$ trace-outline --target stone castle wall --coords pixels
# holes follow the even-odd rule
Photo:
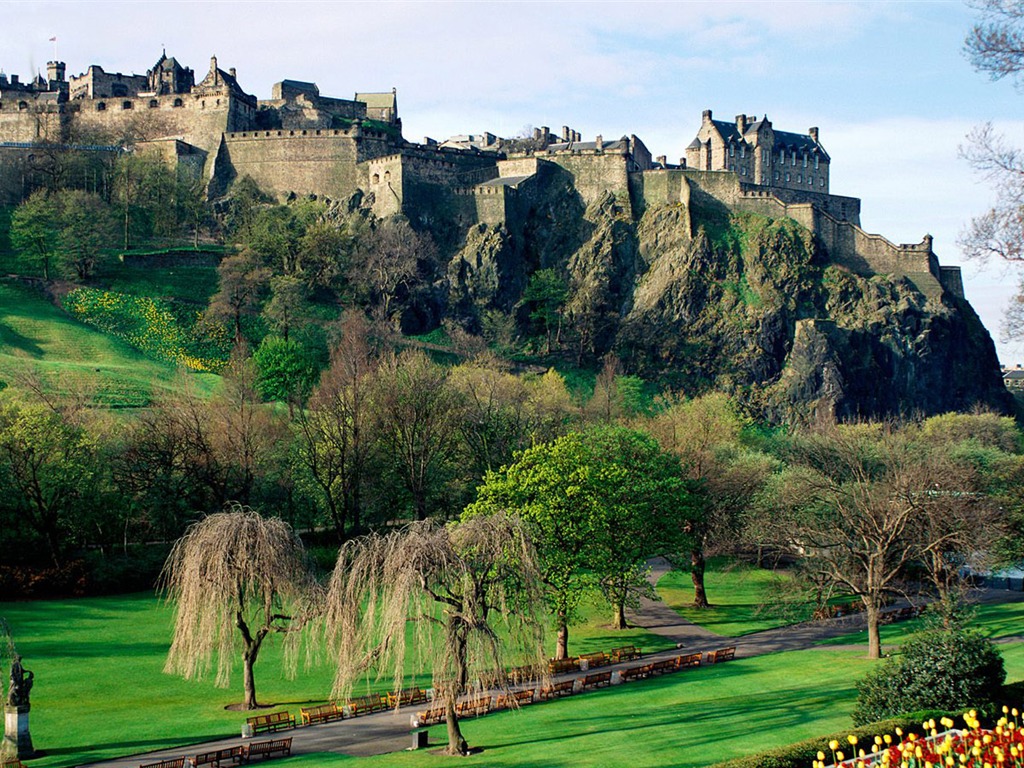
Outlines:
[[[539,159],[556,164],[568,173],[576,190],[581,196],[586,206],[598,200],[607,192],[611,192],[630,208],[628,156],[620,152],[593,152],[569,150],[538,155]]]
[[[248,176],[265,192],[282,200],[290,194],[327,196],[338,200],[351,194],[358,188],[367,189],[366,170],[359,163],[392,152],[386,135],[354,128],[349,130],[327,129],[232,132],[224,135],[217,162],[216,183],[217,190],[224,191],[233,179]]]

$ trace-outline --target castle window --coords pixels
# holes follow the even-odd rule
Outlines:
[[[819,169],[819,156],[815,154],[814,161],[814,169],[817,170]]]
[[[762,162],[766,164],[770,162],[770,153],[768,149],[762,149]]]
[[[797,152],[794,150],[792,154],[791,161],[791,165],[795,167],[797,163]]]
[[[150,100],[148,105],[150,109],[154,108],[158,108],[159,105],[157,100],[153,99],[155,100]]]
[[[386,182],[390,180],[390,175],[391,177],[390,171],[385,171],[384,178]]]
[[[379,174],[375,173],[374,173],[372,177],[372,182],[376,184],[377,183],[379,183],[380,179]]]
[[[125,110],[131,110],[133,107],[133,103],[130,101],[124,101],[122,104],[122,109]]]
[[[745,144],[741,144],[740,147],[740,156],[741,158],[745,158]]]
[[[785,180],[786,182],[790,182],[791,180],[791,174],[788,172],[786,172],[785,176]]]
[[[775,171],[774,174],[774,180],[777,181],[778,181],[780,177],[780,173],[777,171]]]
[[[104,111],[106,110],[106,106],[105,102],[99,102],[96,107],[97,111]]]
[[[22,111],[27,110],[28,106],[27,102],[21,100],[18,104],[18,109]]]
[[[808,186],[813,186],[813,177],[809,176],[808,176],[807,180]]]
[[[822,176],[822,178],[819,178],[819,186],[823,188],[825,184],[825,180]]]
[[[729,150],[729,156],[734,158],[735,154],[735,146],[731,144],[730,143]]]
[[[173,103],[173,107],[182,107],[183,103],[182,99],[178,98],[176,98]]]
[[[803,167],[806,168],[808,164],[808,160],[807,155],[808,154],[804,153],[802,160]]]
[[[747,169],[744,165],[744,167],[741,167],[740,172],[741,176],[746,176],[747,174]]]
[[[780,165],[785,163],[785,150],[781,148],[779,158]]]
[[[801,174],[798,174],[797,177],[797,184],[802,183],[803,179]]]

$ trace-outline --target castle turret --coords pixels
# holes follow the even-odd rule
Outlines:
[[[47,63],[47,78],[50,84],[61,83],[65,81],[66,67],[65,62],[51,61]]]

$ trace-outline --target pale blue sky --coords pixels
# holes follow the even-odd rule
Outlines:
[[[943,264],[962,264],[955,240],[964,223],[987,207],[991,193],[957,156],[957,147],[974,124],[992,119],[1016,142],[1024,145],[1024,93],[973,72],[960,51],[975,12],[961,2],[505,2],[117,2],[0,0],[0,69],[26,77],[43,68],[54,52],[49,37],[58,36],[58,55],[75,75],[94,62],[108,71],[145,73],[162,49],[202,74],[215,54],[221,68],[236,67],[243,88],[265,99],[273,83],[285,78],[317,81],[323,94],[350,98],[356,92],[397,88],[405,135],[412,140],[487,130],[509,136],[529,125],[572,126],[587,138],[637,133],[654,153],[678,159],[697,130],[703,108],[726,120],[740,113],[767,114],[777,128],[799,132],[816,125],[832,158],[832,191],[863,198],[862,225],[897,242],[918,242],[926,232],[935,235],[935,250]],[[964,265],[967,295],[996,339],[1003,362],[1024,362],[1024,347],[998,344],[999,317],[1017,279],[997,266]]]

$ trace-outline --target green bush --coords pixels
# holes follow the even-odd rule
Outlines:
[[[858,683],[858,702],[853,714],[854,723],[860,724],[910,711],[928,708],[956,710],[993,701],[998,695],[1006,676],[1002,658],[991,641],[977,633],[960,627],[955,627],[949,630],[935,629],[923,633],[904,643],[901,653],[874,670]]]
[[[843,745],[847,745],[847,736],[853,734],[862,742],[871,742],[876,735],[894,734],[896,727],[908,732],[923,733],[922,723],[927,720],[948,717],[958,718],[961,713],[956,711],[926,710],[866,724],[850,730],[806,740],[788,746],[746,757],[715,764],[712,768],[808,768],[820,751],[830,754],[828,743],[833,740],[840,741]]]

